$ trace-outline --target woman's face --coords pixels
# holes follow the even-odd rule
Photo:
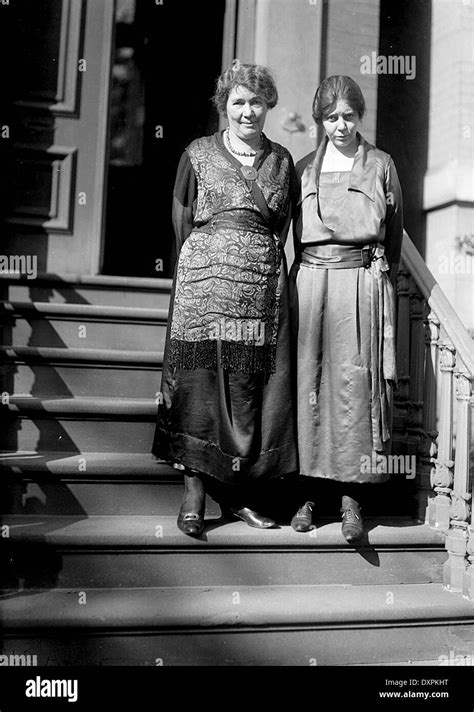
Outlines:
[[[322,122],[327,135],[329,139],[336,148],[343,150],[353,146],[357,143],[357,129],[360,122],[359,114],[348,104],[343,100],[339,100],[335,108]]]
[[[231,90],[226,105],[226,111],[230,129],[240,139],[246,141],[252,141],[252,139],[259,139],[264,126],[268,108],[267,104],[262,98],[245,87],[240,85]]]

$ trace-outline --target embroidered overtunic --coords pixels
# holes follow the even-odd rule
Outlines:
[[[282,244],[277,232],[289,212],[290,157],[285,150],[274,144],[260,167],[256,181],[249,181],[222,150],[217,137],[198,139],[186,150],[199,187],[192,232],[184,244],[179,256],[170,340],[170,360],[174,367],[216,369],[217,341],[221,342],[220,364],[227,370],[248,373],[274,372],[279,310],[279,280]],[[257,203],[255,189],[266,203],[265,215]]]

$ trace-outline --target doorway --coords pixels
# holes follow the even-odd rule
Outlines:
[[[106,219],[102,274],[138,277],[172,277],[176,257],[174,236],[171,220],[172,192],[179,158],[187,145],[195,138],[213,133],[218,129],[219,117],[210,100],[213,94],[215,79],[221,71],[226,0],[215,0],[205,3],[194,0],[163,0],[163,4],[157,4],[156,0],[117,0],[115,29],[115,52],[112,77],[111,112]]]

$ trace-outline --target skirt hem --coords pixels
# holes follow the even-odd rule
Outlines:
[[[214,444],[183,433],[168,433],[161,431],[159,439],[152,448],[152,454],[167,462],[176,462],[226,483],[238,483],[250,481],[256,479],[272,479],[298,472],[298,465],[293,444],[282,445],[277,448],[260,453],[256,458],[246,457],[224,453]]]
[[[311,478],[315,479],[315,478],[350,484],[382,484],[388,482],[390,478],[390,476],[386,474],[380,476],[362,479],[358,477],[349,478],[345,477],[337,477],[325,475],[317,473],[310,473],[310,474],[300,471],[299,476]]]

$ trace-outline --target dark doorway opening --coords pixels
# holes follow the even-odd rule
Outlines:
[[[379,55],[386,57],[392,55],[416,58],[416,75],[408,81],[405,74],[382,74],[378,75],[377,146],[393,155],[403,190],[404,218],[405,228],[423,255],[425,249],[426,215],[420,208],[423,204],[424,182],[428,165],[428,148],[430,105],[431,23],[431,4],[421,0],[380,0],[380,36]]]
[[[221,70],[224,18],[226,0],[215,0],[203,3],[192,0],[165,0],[162,6],[153,0],[119,0],[117,4],[116,40],[112,90],[110,155],[102,274],[143,277],[172,277],[176,257],[171,219],[172,193],[176,170],[182,150],[196,137],[211,134],[218,129],[219,118],[210,100],[213,93],[215,79]]]

